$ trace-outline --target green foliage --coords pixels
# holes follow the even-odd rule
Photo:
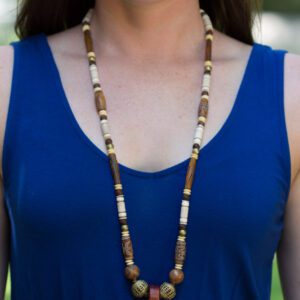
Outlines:
[[[298,0],[288,0],[284,1],[280,0],[264,0],[263,2],[263,6],[264,10],[281,12],[284,13],[300,13],[300,1]]]

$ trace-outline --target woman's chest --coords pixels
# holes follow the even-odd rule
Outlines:
[[[57,144],[38,140],[33,148],[32,140],[27,140],[28,144],[23,144],[23,153],[13,162],[19,166],[12,169],[8,194],[9,205],[12,209],[14,219],[25,236],[34,236],[38,238],[53,237],[69,237],[92,230],[96,232],[116,232],[118,224],[117,209],[109,163],[104,153],[98,151],[89,144],[78,142],[75,136],[70,136]],[[191,237],[214,238],[224,240],[231,243],[243,242],[254,247],[259,243],[263,243],[280,229],[284,212],[286,192],[284,173],[280,166],[278,157],[267,150],[263,156],[244,143],[237,143],[229,146],[223,145],[222,152],[211,143],[204,150],[198,161],[191,197],[189,220]],[[158,172],[149,173],[135,170],[122,165],[120,169],[129,223],[133,226],[136,236],[150,237],[155,238],[155,233],[162,232],[162,237],[170,239],[170,235],[175,234],[179,222],[180,208],[188,159],[178,164]]]

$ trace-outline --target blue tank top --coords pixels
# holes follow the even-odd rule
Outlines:
[[[130,282],[124,276],[124,266],[115,197],[108,156],[91,141],[81,129],[72,112],[63,89],[57,66],[45,35],[39,34],[14,43],[14,63],[12,88],[4,141],[3,164],[5,199],[11,224],[11,275],[13,300],[131,300]],[[272,263],[282,231],[285,208],[290,186],[290,157],[284,113],[283,96],[283,70],[285,50],[275,50],[266,44],[254,43],[234,105],[222,128],[202,149],[197,166],[191,197],[184,282],[177,286],[177,300],[265,300],[270,299]],[[146,172],[133,169],[121,164],[120,169],[127,206],[128,220],[135,252],[135,261],[141,270],[141,278],[152,284],[160,284],[168,279],[169,271],[174,267],[174,252],[178,229],[182,192],[189,158],[168,168],[155,172]]]

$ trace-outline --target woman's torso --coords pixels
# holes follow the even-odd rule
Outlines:
[[[13,299],[131,299],[129,284],[123,275],[123,265],[113,187],[107,156],[97,145],[102,133],[85,134],[83,129],[95,124],[89,112],[93,98],[83,96],[77,88],[81,81],[72,84],[86,104],[86,112],[77,112],[88,121],[81,127],[71,107],[48,43],[44,35],[39,35],[15,44],[14,76],[4,145],[3,164],[5,195],[12,227],[12,281]],[[276,52],[265,46],[255,44],[232,108],[224,124],[202,148],[193,187],[187,240],[188,250],[185,268],[185,280],[178,288],[178,299],[269,299],[272,261],[281,234],[284,210],[290,183],[290,163],[283,109],[283,52]],[[149,165],[158,171],[146,172],[121,164],[120,168],[136,260],[141,269],[141,277],[150,282],[158,284],[168,279],[168,272],[172,268],[181,197],[188,160],[183,158],[178,164],[170,158],[168,167],[162,169]],[[133,104],[125,96],[119,104],[117,97],[110,97],[107,92],[108,107],[111,111],[112,132],[118,156],[118,144],[127,139],[132,141],[131,154],[149,155],[148,161],[155,162],[157,147],[178,147],[181,154],[188,150],[188,137],[182,136],[189,127],[192,141],[192,108],[196,112],[198,102],[190,94],[191,106],[184,103],[182,114],[173,119],[149,118],[161,110],[150,103],[143,123],[140,114],[134,122],[135,109],[140,103],[137,98]],[[140,131],[152,138],[153,134],[151,122],[173,122],[170,131],[171,139],[152,139],[153,147],[138,147]],[[129,161],[125,148],[120,147],[120,161]],[[164,109],[172,109],[171,103],[162,103]],[[120,121],[123,126],[114,130],[112,126]],[[82,87],[88,85],[83,74]],[[214,111],[210,110],[210,118],[214,118]],[[152,96],[162,97],[158,91]],[[133,109],[124,110],[127,104]],[[173,151],[173,158],[180,153]]]

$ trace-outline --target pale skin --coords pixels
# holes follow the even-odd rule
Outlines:
[[[101,82],[107,100],[110,125],[119,162],[131,168],[149,172],[163,169],[186,159],[190,154],[200,94],[204,52],[203,25],[198,9],[199,5],[198,0],[97,0],[96,5],[96,14],[92,21],[92,29]],[[285,61],[285,111],[291,155],[291,188],[286,212],[285,227],[278,252],[281,280],[286,300],[300,299],[300,130],[298,120],[300,113],[300,57],[294,54],[287,54]],[[59,69],[66,94],[78,122],[85,133],[105,153],[105,148],[94,104],[80,25],[72,29],[47,37]],[[213,138],[222,126],[232,107],[252,47],[216,31],[214,40],[213,57],[214,66],[210,100],[210,110],[202,147]],[[2,46],[0,50],[0,151],[2,151],[4,132],[9,100],[13,61],[13,51],[11,46]],[[1,180],[0,188],[0,298],[4,294],[9,258],[9,224],[3,201],[3,184]]]

